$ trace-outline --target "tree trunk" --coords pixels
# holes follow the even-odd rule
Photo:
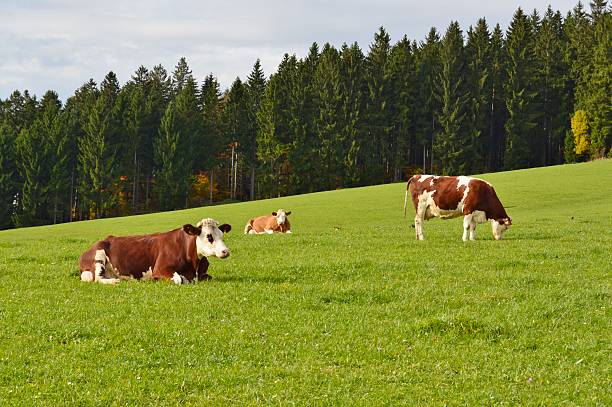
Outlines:
[[[250,196],[250,200],[254,200],[255,198],[255,166],[253,165],[252,164],[251,169]]]
[[[214,177],[214,170],[215,169],[211,168],[210,173],[210,178],[209,182],[210,190],[210,204],[214,203],[213,202],[213,195]]]

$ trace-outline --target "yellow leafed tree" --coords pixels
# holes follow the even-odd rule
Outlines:
[[[575,151],[577,155],[583,154],[588,152],[590,144],[590,140],[588,122],[587,113],[583,110],[577,110],[571,119],[571,126],[575,144]]]

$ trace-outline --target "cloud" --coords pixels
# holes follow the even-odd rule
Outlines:
[[[543,13],[542,2],[535,0],[494,2],[441,0],[434,3],[413,0],[351,1],[284,1],[276,0],[260,3],[246,0],[226,1],[120,1],[116,0],[85,2],[74,0],[24,0],[4,5],[0,20],[0,98],[6,98],[14,89],[29,89],[38,96],[48,89],[56,89],[63,100],[91,77],[99,83],[108,71],[114,70],[121,82],[125,82],[140,65],[151,67],[160,63],[171,73],[180,56],[185,56],[196,78],[200,79],[211,72],[218,77],[223,87],[229,87],[237,75],[243,79],[248,75],[255,60],[260,57],[266,75],[274,72],[284,53],[304,56],[312,42],[329,42],[336,46],[357,41],[366,52],[378,27],[384,26],[395,41],[405,34],[411,39],[422,40],[433,25],[443,32],[451,20],[458,20],[464,31],[480,17],[486,17],[491,27],[497,22],[507,25],[519,3],[528,11],[536,7]],[[556,6],[564,13],[573,7],[575,1],[559,0]]]

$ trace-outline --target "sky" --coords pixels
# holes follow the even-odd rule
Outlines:
[[[285,53],[304,57],[313,41],[322,46],[326,41],[337,47],[357,41],[366,53],[376,32],[382,25],[395,43],[405,34],[411,40],[422,41],[431,27],[435,27],[443,34],[452,19],[458,21],[464,32],[482,16],[492,28],[497,22],[505,29],[519,5],[529,14],[536,8],[542,16],[549,4],[564,15],[576,5],[579,0],[560,0],[552,2],[533,0],[467,0],[461,1],[439,0],[342,0],[338,1],[304,0],[251,1],[247,0],[176,0],[172,1],[128,0],[85,1],[79,0],[0,0],[0,99],[7,99],[14,90],[27,90],[40,97],[49,89],[55,90],[64,102],[79,87],[91,78],[99,84],[111,69],[123,85],[140,65],[150,68],[160,63],[171,73],[180,57],[184,56],[199,83],[210,73],[217,77],[223,89],[229,88],[236,77],[246,78],[259,57],[266,76],[273,74]]]

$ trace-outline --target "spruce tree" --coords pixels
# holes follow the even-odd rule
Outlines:
[[[463,77],[465,64],[462,33],[457,22],[451,22],[442,40],[440,51],[441,68],[438,82],[437,95],[441,108],[438,118],[440,128],[436,135],[434,143],[434,154],[441,166],[442,174],[458,174],[464,172],[468,160],[470,147],[466,127],[466,113],[465,108],[468,98]]]
[[[342,150],[344,154],[343,161],[345,169],[342,186],[346,187],[360,185],[365,169],[361,154],[361,147],[364,142],[364,111],[366,92],[364,77],[365,71],[365,56],[356,42],[349,46],[343,45],[340,53],[341,63],[341,93],[341,120],[342,126],[339,137],[344,146]]]
[[[440,59],[440,39],[437,30],[432,27],[426,38],[425,42],[421,43],[416,54],[418,70],[418,84],[419,90],[416,104],[417,108],[416,120],[418,120],[417,127],[417,134],[419,142],[423,149],[422,159],[424,172],[435,172],[433,151],[434,137],[439,128],[437,115],[441,108],[439,100],[436,96],[436,89],[439,78],[439,73],[441,64]]]
[[[495,140],[489,140],[490,134],[489,129],[491,118],[491,54],[491,40],[486,19],[479,19],[475,27],[469,29],[466,47],[466,71],[465,78],[467,83],[469,99],[467,112],[467,152],[470,157],[466,170],[471,173],[482,172],[490,161],[487,156],[489,152],[486,147]]]
[[[186,185],[185,178],[189,168],[181,158],[180,143],[181,134],[176,125],[176,109],[175,102],[171,101],[168,105],[161,121],[158,135],[154,143],[155,171],[155,194],[157,197],[158,205],[161,210],[171,210],[181,207],[184,197]]]
[[[382,26],[379,30],[374,37],[374,41],[371,45],[366,64],[367,68],[365,80],[368,88],[368,93],[366,101],[367,129],[367,136],[362,147],[367,174],[370,183],[377,183],[389,178],[391,170],[389,137],[392,130],[387,102],[391,93],[387,66],[391,47],[390,42],[390,37]]]
[[[416,85],[416,75],[414,58],[412,54],[412,45],[405,36],[392,47],[389,58],[388,71],[390,90],[389,110],[392,127],[389,139],[391,143],[389,147],[390,153],[390,160],[393,170],[393,182],[401,180],[403,166],[407,164],[410,160],[416,145],[415,128],[413,121]]]
[[[507,69],[507,80],[504,88],[508,118],[505,124],[506,147],[504,157],[504,169],[527,168],[531,161],[531,134],[536,125],[538,113],[534,110],[536,93],[533,87],[534,73],[534,60],[532,24],[520,7],[515,13],[508,30],[506,43]]]
[[[256,119],[266,87],[266,80],[259,59],[257,59],[250,74],[247,79],[246,85],[248,102],[248,120],[247,122],[249,126],[245,140],[245,144],[243,147],[245,160],[249,168],[250,185],[249,194],[249,200],[255,200],[255,181],[257,162],[257,119]]]
[[[10,228],[14,226],[12,217],[15,209],[14,204],[18,191],[18,186],[15,145],[15,132],[6,119],[0,122],[0,230]]]
[[[311,180],[315,185],[315,189],[332,189],[337,187],[341,184],[342,168],[342,158],[346,153],[340,149],[344,146],[339,139],[340,130],[343,125],[341,121],[340,108],[341,104],[340,57],[338,51],[329,44],[325,44],[320,55],[313,79],[313,89],[316,93],[316,99],[318,103],[318,114],[315,120],[315,131],[317,151],[317,165],[320,169],[315,174],[311,174]]]

